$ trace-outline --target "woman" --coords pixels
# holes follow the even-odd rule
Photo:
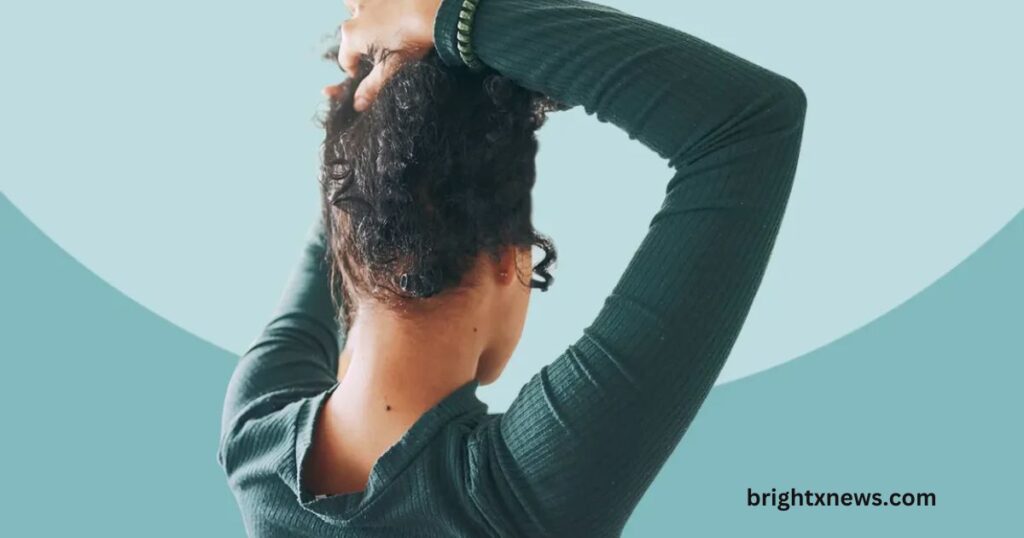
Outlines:
[[[685,33],[580,0],[351,0],[338,60],[351,79],[327,91],[333,100],[324,147],[324,211],[273,321],[241,360],[228,387],[219,457],[253,536],[457,537],[462,536],[618,536],[635,506],[687,429],[729,354],[762,278],[789,195],[800,149],[806,100],[796,83]],[[489,414],[474,390],[498,377],[519,340],[532,287],[547,288],[554,249],[529,221],[536,130],[552,103],[577,106],[618,127],[668,161],[666,196],[638,250],[592,323],[562,353],[528,382],[505,414]],[[562,178],[579,182],[580,196],[569,204],[586,211],[588,178]],[[529,281],[535,244],[546,252],[535,269],[542,279]],[[601,178],[625,190],[640,177]]]

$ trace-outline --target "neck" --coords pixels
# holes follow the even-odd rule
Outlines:
[[[453,308],[418,318],[402,318],[385,309],[370,307],[360,309],[348,334],[338,373],[340,385],[337,389],[349,410],[359,409],[371,410],[371,414],[384,412],[386,416],[401,423],[410,423],[456,389],[475,378],[489,336],[482,322],[486,318],[480,308]]]

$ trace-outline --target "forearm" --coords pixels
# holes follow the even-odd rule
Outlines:
[[[222,424],[225,434],[248,419],[263,415],[306,393],[312,394],[329,386],[335,380],[339,350],[344,338],[339,330],[329,284],[322,219],[318,219],[308,232],[300,255],[270,320],[240,359],[227,389]]]
[[[337,355],[337,342],[335,336],[338,330],[335,304],[331,294],[329,278],[329,267],[326,255],[324,221],[321,215],[316,220],[307,233],[299,259],[293,269],[286,287],[279,300],[276,310],[276,321],[286,318],[300,318],[314,324],[330,337],[317,337],[323,347],[333,355]]]
[[[717,143],[716,136],[727,126],[722,122],[748,109],[791,116],[796,111],[780,109],[800,99],[799,88],[787,79],[709,43],[675,29],[596,4],[575,0],[479,0],[471,33],[471,45],[484,64],[523,85],[570,105],[580,105],[603,121],[611,121],[677,167]],[[455,32],[461,0],[443,0],[435,24],[435,45],[447,64],[461,63],[456,47]]]

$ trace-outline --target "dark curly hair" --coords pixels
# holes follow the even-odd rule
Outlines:
[[[348,326],[352,321],[352,298],[356,292],[405,313],[414,302],[460,286],[476,255],[488,251],[497,260],[500,247],[541,247],[545,256],[532,270],[541,278],[524,284],[546,291],[554,279],[548,271],[557,258],[552,240],[534,230],[531,219],[537,140],[534,132],[544,123],[547,112],[566,108],[492,71],[480,73],[446,67],[433,51],[421,60],[405,63],[383,87],[369,109],[357,113],[352,106],[355,88],[372,67],[371,56],[363,60],[361,74],[347,80],[324,120],[325,140],[322,149],[321,185],[325,227],[333,288],[343,293],[341,317]],[[375,61],[384,61],[388,55],[380,53]]]

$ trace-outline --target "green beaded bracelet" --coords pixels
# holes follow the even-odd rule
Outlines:
[[[463,0],[461,9],[459,13],[459,21],[457,25],[457,48],[460,56],[464,64],[472,70],[478,71],[483,69],[483,64],[478,58],[473,50],[471,42],[471,36],[472,26],[478,0]]]

